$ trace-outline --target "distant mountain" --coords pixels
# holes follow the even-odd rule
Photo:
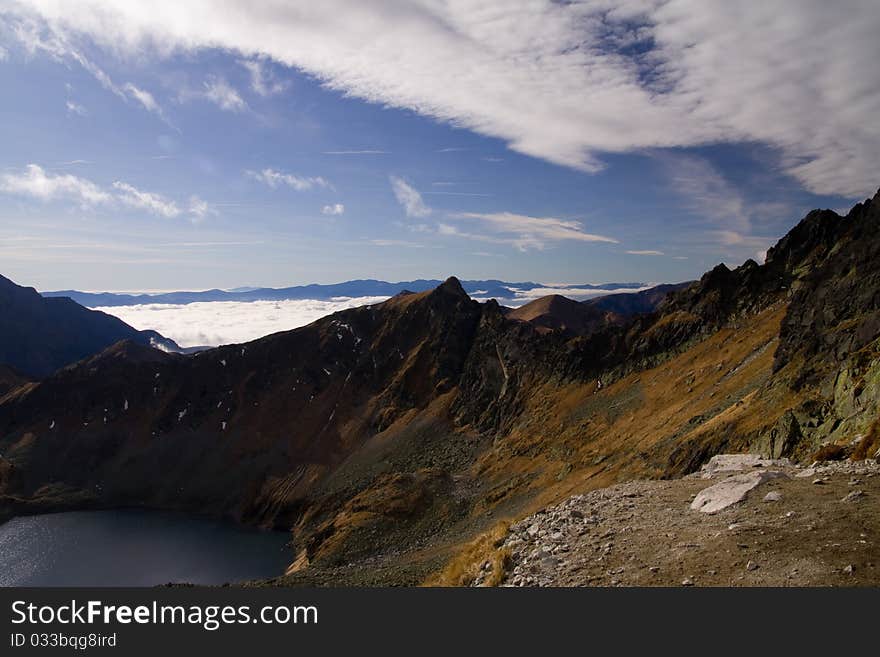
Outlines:
[[[664,284],[634,293],[609,294],[582,302],[583,305],[625,316],[654,312],[670,293],[685,288],[690,285],[693,281],[674,284]]]
[[[610,324],[620,323],[621,317],[612,312],[572,300],[560,295],[551,295],[537,299],[506,314],[506,318],[527,322],[534,326],[539,333],[543,333],[555,331],[570,335],[586,335]]]
[[[73,290],[51,291],[42,293],[45,298],[67,297],[86,307],[106,307],[151,304],[187,304],[197,302],[230,301],[246,302],[309,299],[326,300],[339,297],[393,296],[403,291],[420,292],[431,290],[439,286],[444,281],[429,279],[395,282],[366,279],[325,285],[315,284],[282,288],[238,288],[231,290],[180,291],[156,294],[137,294],[95,293]],[[548,287],[544,284],[532,282],[508,282],[497,280],[468,280],[461,283],[464,290],[470,295],[483,298],[513,299],[517,293]],[[644,287],[644,283],[577,284],[568,287],[600,291],[627,289]],[[565,287],[559,290],[564,293]]]
[[[92,355],[121,340],[129,340],[142,345],[155,346],[167,351],[181,351],[177,344],[154,331],[139,331],[113,316],[85,308],[68,298],[44,298],[32,288],[22,287],[0,275],[0,364],[9,365],[27,376],[40,377],[46,376],[58,369]]]

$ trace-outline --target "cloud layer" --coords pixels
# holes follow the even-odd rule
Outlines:
[[[208,345],[212,346],[249,341],[273,333],[300,327],[339,310],[380,302],[388,297],[358,297],[327,301],[317,300],[262,301],[248,302],[201,302],[184,305],[166,304],[150,304],[134,306],[95,308],[116,316],[138,329],[154,329],[184,347]]]
[[[155,0],[149,4],[108,0],[82,0],[74,12],[65,0],[20,0],[4,11],[18,18],[40,18],[64,44],[84,34],[113,51],[170,53],[210,48],[229,48],[251,61],[260,58],[298,68],[318,77],[329,87],[372,102],[403,108],[504,140],[516,151],[589,172],[602,168],[602,153],[736,141],[762,142],[779,149],[781,166],[813,192],[860,197],[874,191],[880,151],[880,67],[876,67],[876,36],[880,31],[880,17],[875,0],[848,0],[838,3],[786,0],[731,3],[725,0],[606,0],[572,2],[492,0],[473,2],[327,0],[319,3],[260,3],[230,0],[220,7],[208,0]]]

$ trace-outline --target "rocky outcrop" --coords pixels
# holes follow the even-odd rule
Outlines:
[[[765,470],[733,475],[716,484],[701,491],[696,496],[690,506],[692,510],[708,513],[716,513],[733,505],[742,502],[750,492],[767,482],[782,477],[787,477],[783,472],[771,470]]]

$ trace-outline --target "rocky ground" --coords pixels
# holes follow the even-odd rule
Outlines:
[[[880,486],[880,464],[874,460],[819,463],[807,468],[782,460],[768,461],[753,456],[717,456],[700,471],[679,480],[630,482],[571,498],[512,525],[502,547],[509,553],[503,586],[855,586],[880,584]],[[489,580],[491,566],[487,563],[474,585]]]

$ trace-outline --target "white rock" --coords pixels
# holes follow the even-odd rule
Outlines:
[[[792,463],[787,459],[774,460],[767,459],[760,455],[752,454],[720,454],[712,457],[701,469],[702,478],[712,478],[716,475],[738,472],[765,467],[790,467]]]
[[[766,494],[763,499],[766,502],[777,502],[782,500],[783,498],[782,494],[777,491],[771,491]]]
[[[777,471],[768,471],[762,470],[744,474],[731,476],[715,485],[705,489],[698,494],[691,504],[690,509],[707,513],[714,513],[740,502],[745,499],[749,492],[767,481],[779,478],[788,478],[784,473]]]
[[[841,502],[853,502],[864,496],[866,494],[861,490],[854,490],[841,499]]]

